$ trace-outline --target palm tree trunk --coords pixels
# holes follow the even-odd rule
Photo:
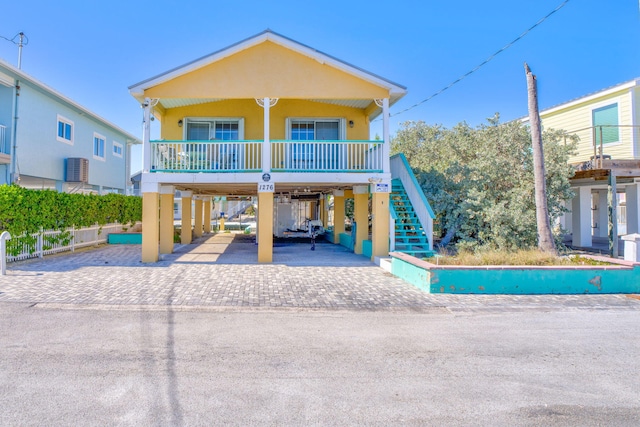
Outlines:
[[[545,170],[540,118],[538,107],[536,77],[532,73],[528,65],[524,64],[526,74],[528,91],[528,108],[532,142],[533,155],[535,196],[538,242],[538,247],[541,251],[557,255],[557,251],[554,240],[550,224],[546,192]]]

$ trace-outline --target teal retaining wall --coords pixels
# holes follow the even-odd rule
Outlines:
[[[371,259],[372,253],[372,241],[370,240],[364,240],[362,243],[362,255],[370,259]]]
[[[349,249],[351,249],[351,235],[348,233],[340,233],[339,236],[339,244]]]
[[[481,266],[477,267],[451,266],[438,266],[401,253],[392,253],[391,273],[429,293],[476,294],[587,294],[610,293],[640,293],[640,264],[606,258],[606,261],[616,264],[604,266],[562,266],[540,267],[510,266]]]
[[[112,233],[108,235],[108,244],[142,244],[142,233]]]
[[[339,244],[344,247],[350,250],[353,250],[352,245],[352,237],[350,233],[339,233]],[[362,244],[362,249],[363,251],[362,256],[366,257],[371,258],[372,254],[372,240],[363,240]]]

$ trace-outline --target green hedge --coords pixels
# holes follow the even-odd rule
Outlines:
[[[24,234],[37,233],[42,229],[47,230],[62,230],[72,227],[85,227],[110,223],[133,224],[142,219],[142,201],[139,197],[110,194],[101,196],[93,195],[60,193],[52,190],[32,190],[13,185],[0,185],[0,232],[5,230],[10,232],[13,240]]]

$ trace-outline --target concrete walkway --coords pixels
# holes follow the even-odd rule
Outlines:
[[[111,245],[69,254],[48,257],[44,259],[9,264],[6,276],[0,276],[0,302],[29,303],[44,307],[106,309],[208,310],[238,310],[242,309],[293,310],[311,309],[320,310],[447,311],[454,312],[600,309],[613,308],[640,311],[640,300],[633,296],[617,295],[528,296],[448,295],[430,295],[393,276],[363,257],[349,252],[338,244],[318,243],[314,252],[307,243],[277,243],[274,248],[274,263],[257,265],[257,249],[252,236],[222,233],[201,238],[188,245],[177,245],[174,253],[163,257],[159,263],[143,265],[140,260],[140,245]]]

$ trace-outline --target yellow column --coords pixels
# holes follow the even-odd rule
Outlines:
[[[190,244],[192,240],[192,208],[191,210],[192,202],[192,191],[181,191],[182,197],[182,205],[181,228],[181,244]]]
[[[385,257],[389,255],[390,222],[389,197],[390,199],[389,193],[373,193],[372,198],[372,256],[371,260],[374,261],[376,257]]]
[[[208,197],[204,200],[203,206],[204,212],[204,232],[207,233],[211,233],[211,199],[212,198]]]
[[[334,244],[340,244],[339,235],[345,231],[345,199],[343,190],[334,190]]]
[[[362,254],[362,241],[368,239],[368,215],[369,211],[368,206],[368,186],[354,186],[354,221],[357,223],[355,240],[354,253],[358,254]]]
[[[200,197],[196,197],[194,201],[194,217],[195,221],[194,228],[194,235],[197,239],[197,237],[202,237],[203,233],[203,202]]]
[[[220,217],[218,222],[219,224],[219,231],[221,232],[225,231],[225,219],[224,217]]]
[[[326,196],[322,193],[319,202],[319,217],[318,219],[322,222],[322,226],[325,228],[327,227],[326,220],[326,212],[325,208],[326,204]]]
[[[258,263],[271,263],[273,260],[273,220],[274,200],[273,193],[267,192],[258,193],[258,225],[257,230],[258,236]]]
[[[155,191],[145,191],[144,187],[142,200],[143,204],[142,221],[142,250],[141,259],[143,263],[153,263],[158,261],[159,257],[159,197],[157,184],[153,184],[145,187],[154,187]]]
[[[174,186],[162,186],[160,189],[160,253],[165,254],[173,253],[174,239],[174,225],[173,221],[174,205]]]

